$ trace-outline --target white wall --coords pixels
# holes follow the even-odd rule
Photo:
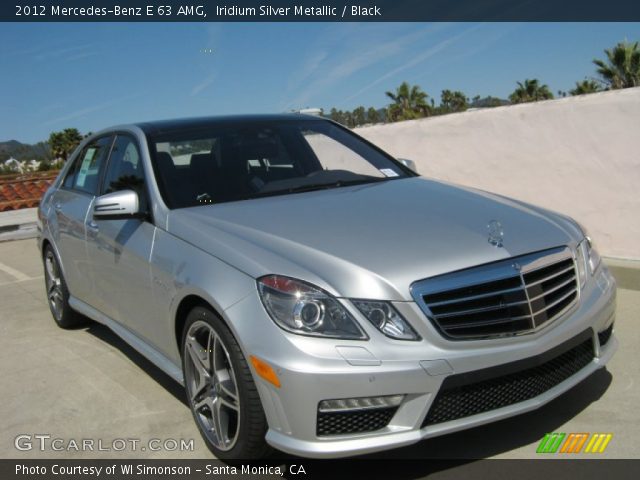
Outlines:
[[[570,215],[587,227],[603,255],[615,257],[640,259],[640,88],[629,89],[527,104],[478,110],[386,125],[357,128],[358,133],[395,156],[415,160],[422,175],[488,190],[516,198]]]

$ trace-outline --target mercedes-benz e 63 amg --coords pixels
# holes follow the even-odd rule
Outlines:
[[[92,135],[81,143],[43,198],[39,211],[40,239],[48,299],[55,322],[67,329],[88,317],[109,327],[185,388],[195,422],[207,445],[218,458],[258,458],[273,448],[307,457],[339,457],[387,449],[508,417],[539,407],[583,380],[610,359],[618,343],[612,334],[615,311],[615,283],[584,229],[570,218],[515,200],[418,176],[411,161],[398,161],[341,125],[316,117],[292,114],[191,119],[118,126]]]

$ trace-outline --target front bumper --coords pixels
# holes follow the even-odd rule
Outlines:
[[[423,439],[480,425],[536,409],[570,389],[607,363],[617,348],[618,342],[613,334],[601,348],[597,335],[612,325],[615,318],[615,282],[605,267],[601,265],[582,292],[578,307],[539,332],[511,338],[457,342],[443,339],[425,318],[414,302],[399,302],[395,305],[418,330],[424,340],[417,342],[395,341],[383,336],[365,321],[360,321],[371,339],[365,342],[319,339],[284,333],[268,318],[257,296],[249,296],[225,312],[246,355],[258,356],[273,366],[281,382],[281,387],[277,388],[254,375],[269,426],[266,440],[277,449],[305,457],[334,458],[368,453],[413,444]],[[572,340],[589,329],[593,343],[594,358],[574,374],[535,397],[499,408],[441,423],[425,424],[425,419],[446,377],[486,369],[540,356]],[[380,396],[404,394],[404,400],[386,426],[373,432],[325,436],[319,436],[317,429],[318,404],[321,400]],[[344,304],[357,319],[360,315],[345,300]]]

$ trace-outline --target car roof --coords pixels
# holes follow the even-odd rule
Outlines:
[[[144,122],[132,124],[142,129],[145,134],[155,135],[180,130],[184,130],[197,129],[218,126],[257,123],[263,123],[287,121],[314,121],[323,120],[323,117],[293,113],[289,114],[256,114],[238,115],[218,116],[187,118]]]

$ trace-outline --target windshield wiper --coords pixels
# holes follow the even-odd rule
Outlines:
[[[245,198],[254,198],[279,195],[314,191],[362,184],[375,183],[387,180],[386,178],[366,178],[368,179],[348,180],[340,180],[332,182],[314,183],[301,185],[273,190],[269,190],[255,193],[248,196]]]

